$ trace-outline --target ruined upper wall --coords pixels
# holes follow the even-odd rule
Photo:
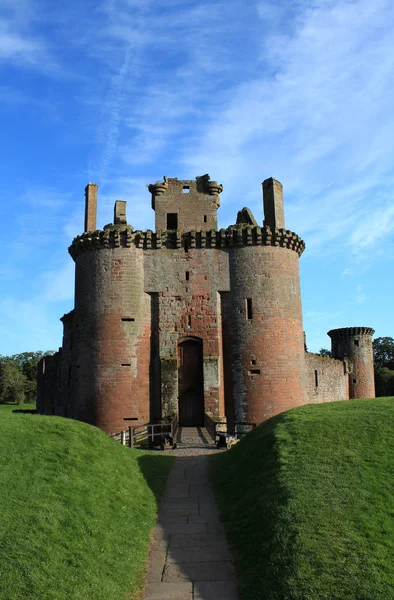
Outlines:
[[[309,403],[317,403],[340,400],[345,400],[349,399],[349,382],[348,369],[344,361],[311,353],[305,353],[305,384]]]
[[[152,195],[152,207],[155,211],[155,225],[156,231],[163,230],[179,230],[184,231],[217,229],[217,210],[220,204],[219,195],[224,187],[215,181],[211,181],[209,175],[199,176],[194,180],[181,180],[164,177],[164,181],[149,185],[149,190]]]

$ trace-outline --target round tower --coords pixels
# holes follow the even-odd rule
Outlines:
[[[230,280],[231,293],[224,298],[224,322],[228,342],[223,349],[230,356],[231,372],[227,372],[226,381],[227,394],[230,386],[236,422],[260,423],[274,415],[306,402],[304,381],[305,365],[300,283],[298,259],[304,248],[304,244],[297,235],[284,228],[282,185],[270,178],[263,183],[265,218],[264,227],[252,226],[254,220],[247,208],[240,212],[234,231],[233,247],[229,250]]]
[[[94,424],[109,433],[116,433],[132,425],[149,422],[150,298],[144,291],[143,253],[140,242],[141,232],[133,232],[131,226],[126,223],[125,202],[116,202],[114,223],[106,226],[103,230],[87,231],[75,239],[69,250],[76,264],[74,327],[73,370],[69,376],[69,383],[72,387],[73,397],[73,417]]]
[[[373,351],[372,342],[373,329],[366,327],[350,327],[331,330],[327,333],[331,339],[332,354],[333,358],[343,360],[346,356],[351,362],[352,368],[349,374],[349,392],[350,398],[374,398],[375,396]]]

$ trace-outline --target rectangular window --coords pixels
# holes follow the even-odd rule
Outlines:
[[[122,368],[123,367],[126,367],[131,366],[131,363],[121,363]]]
[[[191,272],[187,271],[185,273],[185,280],[188,281],[189,281],[190,277],[190,273]]]
[[[178,217],[177,213],[167,213],[167,230],[176,230],[178,227]]]
[[[359,340],[354,340],[354,344],[355,346],[359,346]]]
[[[355,384],[356,383],[356,379],[353,379],[353,384]]]
[[[247,298],[246,301],[246,316],[248,320],[251,320],[253,317],[252,298]]]
[[[260,369],[252,369],[248,371],[248,373],[250,376],[255,375],[260,375]]]
[[[207,223],[207,215],[204,215],[204,223]]]
[[[318,371],[316,370],[314,371],[315,379],[315,387],[318,387],[319,384],[318,379]]]
[[[134,322],[135,320],[135,318],[129,317],[128,317],[121,318],[121,321],[124,322]]]
[[[191,327],[191,317],[192,316],[188,315],[187,320],[187,328],[190,329]]]
[[[183,193],[185,194],[190,193],[190,187],[188,186],[183,186]]]

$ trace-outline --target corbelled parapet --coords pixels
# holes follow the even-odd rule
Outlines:
[[[75,238],[68,251],[74,260],[82,252],[107,248],[128,247],[135,246],[142,249],[179,248],[189,249],[200,248],[213,248],[251,246],[274,246],[286,248],[297,252],[300,257],[305,248],[305,244],[301,238],[293,232],[283,229],[273,229],[269,227],[249,226],[242,224],[218,230],[180,232],[182,231],[133,231],[132,226],[108,226],[103,230],[85,233]]]
[[[148,188],[152,196],[152,208],[156,211],[155,200],[158,197],[173,193],[183,189],[186,189],[191,192],[196,192],[199,194],[204,194],[209,196],[216,197],[216,206],[220,207],[219,195],[223,190],[223,185],[218,183],[217,181],[210,180],[209,173],[201,176],[197,176],[194,180],[180,180],[177,178],[169,178],[164,175],[162,183],[159,181],[149,185]]]
[[[372,336],[375,332],[374,328],[366,327],[347,327],[345,328],[341,328],[335,329],[328,331],[327,335],[332,339],[346,339],[350,337],[363,335]]]

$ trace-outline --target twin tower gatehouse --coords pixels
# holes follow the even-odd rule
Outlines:
[[[227,422],[230,429],[240,422],[259,423],[278,413],[306,403],[374,396],[372,328],[352,327],[330,331],[333,359],[305,352],[298,260],[304,249],[304,242],[294,233],[285,228],[282,184],[271,178],[263,182],[264,223],[259,225],[248,208],[239,211],[235,225],[218,230],[217,217],[222,186],[205,175],[192,180],[168,178],[149,186],[155,217],[155,232],[135,230],[126,220],[126,202],[116,201],[113,222],[102,229],[96,229],[97,185],[90,183],[86,188],[85,231],[72,242],[69,251],[76,264],[74,309],[63,317],[64,332],[62,348],[53,356],[44,357],[39,366],[38,383],[38,408],[41,413],[62,415],[91,423],[110,433],[118,433],[129,426],[155,422],[178,415],[181,426],[203,426],[206,416]]]

